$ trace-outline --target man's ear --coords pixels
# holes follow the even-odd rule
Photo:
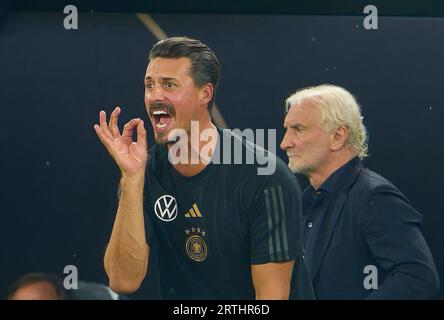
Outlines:
[[[213,96],[214,90],[213,84],[209,83],[201,87],[200,94],[201,105],[207,105],[211,100]]]
[[[348,128],[344,126],[340,126],[336,130],[332,132],[331,136],[330,147],[332,151],[336,151],[340,149],[345,146],[348,139],[349,134],[348,133]]]

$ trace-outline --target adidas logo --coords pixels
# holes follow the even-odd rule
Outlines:
[[[193,217],[195,218],[202,217],[202,215],[199,209],[196,204],[195,202],[192,207],[185,215],[185,217]]]

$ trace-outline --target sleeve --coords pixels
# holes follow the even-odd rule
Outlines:
[[[431,298],[439,292],[439,280],[433,258],[425,239],[422,234],[420,228],[422,217],[420,213],[410,206],[406,199],[396,192],[388,190],[383,192],[379,192],[371,196],[370,205],[364,216],[364,233],[369,248],[380,267],[382,267],[387,275],[379,285],[378,289],[374,290],[367,298],[372,299],[406,299]]]
[[[273,183],[266,183],[263,187],[258,188],[254,202],[249,211],[250,256],[251,264],[262,264],[272,262],[276,262],[289,261],[303,255],[301,232],[301,211],[300,188],[296,177],[290,177],[279,184]]]

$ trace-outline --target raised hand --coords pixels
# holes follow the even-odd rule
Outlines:
[[[144,174],[145,167],[148,156],[147,150],[146,131],[144,127],[144,122],[139,118],[133,119],[124,125],[123,132],[121,135],[118,126],[118,118],[121,111],[120,107],[116,107],[110,117],[109,126],[107,123],[106,118],[106,114],[104,111],[100,111],[99,117],[100,125],[95,124],[94,128],[99,138],[117,164],[121,171],[123,176],[134,176]],[[137,142],[132,141],[132,135],[135,127],[137,131]]]

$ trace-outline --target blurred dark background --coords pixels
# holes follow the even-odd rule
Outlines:
[[[147,120],[143,99],[143,82],[149,50],[158,39],[134,13],[149,8],[135,7],[129,10],[116,6],[91,8],[80,4],[78,30],[64,30],[63,6],[76,3],[38,7],[26,2],[20,6],[4,4],[0,17],[0,146],[1,150],[0,197],[0,299],[5,297],[7,287],[22,274],[33,271],[53,272],[61,275],[66,265],[77,265],[80,280],[107,283],[102,261],[117,207],[116,196],[119,174],[117,168],[96,136],[93,128],[100,110],[111,111],[117,104],[123,109],[120,125],[136,116]],[[278,145],[283,136],[283,102],[295,89],[329,82],[345,87],[356,96],[363,109],[364,120],[370,135],[370,155],[367,166],[394,182],[424,216],[423,232],[432,250],[444,288],[444,198],[439,187],[444,176],[444,108],[442,100],[444,65],[444,18],[428,7],[401,7],[406,10],[396,17],[396,7],[380,11],[378,30],[364,30],[362,7],[332,7],[322,12],[302,6],[298,10],[282,10],[278,5],[275,10],[241,11],[199,12],[191,8],[163,13],[163,9],[153,10],[150,16],[168,36],[184,35],[200,39],[215,51],[221,63],[222,72],[216,103],[229,128],[277,129]],[[156,281],[148,278],[134,298],[157,298]],[[284,154],[278,149],[277,154],[286,160]],[[301,177],[301,185],[308,183]]]

